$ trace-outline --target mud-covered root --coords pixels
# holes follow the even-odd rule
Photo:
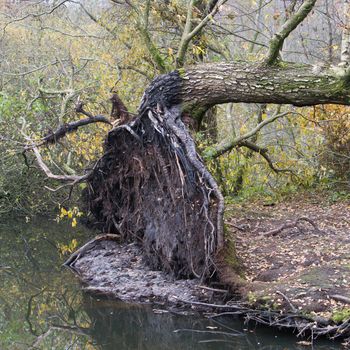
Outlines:
[[[196,153],[194,143],[188,131],[182,122],[179,108],[173,107],[168,109],[159,107],[144,109],[142,114],[131,123],[117,127],[109,133],[105,146],[105,154],[94,171],[88,185],[88,200],[90,209],[103,231],[117,233],[125,240],[137,240],[142,246],[146,259],[153,268],[166,270],[178,277],[208,277],[214,270],[213,256],[222,245],[222,226],[223,200],[215,181],[211,176]]]

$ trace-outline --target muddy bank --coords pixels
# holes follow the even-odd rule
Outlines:
[[[232,207],[228,209],[230,229],[230,234],[235,237],[237,253],[240,258],[244,275],[247,282],[246,286],[251,292],[249,298],[255,299],[265,295],[266,303],[271,295],[271,301],[277,306],[284,307],[284,311],[291,311],[292,306],[285,301],[281,295],[274,295],[278,291],[284,293],[290,300],[295,309],[327,318],[332,318],[335,312],[346,308],[350,309],[350,207],[348,203],[342,203],[327,205],[321,201],[313,203],[311,199],[307,200],[282,203],[269,208],[258,204],[253,208],[247,207]],[[308,218],[310,222],[303,220],[296,222],[296,218]],[[235,214],[239,209],[239,219]]]
[[[344,202],[335,204],[328,203],[321,197],[296,199],[291,201],[267,206],[263,203],[255,203],[251,205],[231,205],[226,209],[227,240],[234,243],[242,276],[240,285],[223,285],[230,282],[222,279],[222,283],[203,287],[203,282],[197,279],[177,280],[162,271],[152,271],[145,262],[140,248],[135,244],[121,244],[116,240],[97,240],[82,253],[75,256],[72,266],[83,283],[85,290],[96,295],[105,295],[128,302],[161,304],[168,307],[175,306],[210,311],[212,316],[224,312],[244,316],[246,320],[280,328],[289,328],[295,330],[298,336],[308,336],[312,339],[320,335],[326,335],[332,338],[350,338],[350,205]],[[230,270],[229,265],[223,269]],[[233,290],[238,294],[232,295]]]
[[[283,322],[279,319],[274,322],[275,326],[294,326],[299,330],[315,334],[324,334],[334,337],[350,337],[350,202],[329,203],[323,195],[297,197],[287,202],[273,204],[257,203],[246,205],[231,205],[226,210],[226,220],[230,236],[234,241],[246,283],[240,289],[243,301],[252,309],[269,310],[286,316]],[[299,316],[308,321],[301,327],[289,315]]]
[[[69,265],[74,271],[82,282],[85,291],[95,295],[102,295],[127,302],[160,304],[179,307],[190,306],[187,302],[208,302],[223,303],[227,297],[226,291],[219,288],[209,289],[203,285],[199,279],[184,279],[176,280],[166,273],[162,271],[151,270],[145,262],[140,248],[135,243],[127,244],[109,239],[99,239],[92,243],[82,254],[78,254]]]

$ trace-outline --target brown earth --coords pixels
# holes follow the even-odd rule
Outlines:
[[[274,204],[257,203],[228,205],[226,209],[227,240],[234,241],[238,258],[229,263],[240,267],[240,279],[239,295],[235,283],[234,298],[228,294],[226,288],[219,284],[205,287],[199,279],[185,280],[177,280],[165,272],[152,270],[142,256],[140,248],[134,244],[121,244],[114,240],[95,240],[82,252],[76,254],[70,265],[80,277],[86,291],[95,294],[101,294],[125,301],[150,303],[185,309],[189,307],[203,310],[216,308],[219,313],[238,314],[245,315],[246,319],[271,326],[294,328],[300,336],[311,334],[311,339],[319,335],[349,338],[344,344],[350,345],[350,202],[329,203],[324,195],[300,196],[294,199]],[[232,246],[227,242],[226,249],[227,257],[235,257],[227,250]],[[235,270],[233,281],[237,282],[237,275]],[[223,269],[229,270],[226,264]]]
[[[270,205],[259,203],[247,205],[230,205],[226,210],[227,224],[231,238],[235,239],[237,252],[245,279],[248,283],[242,288],[242,293],[250,306],[268,308],[301,314],[321,322],[342,322],[350,318],[350,202],[329,203],[322,195],[308,196],[299,197],[287,202]],[[303,219],[296,222],[299,217]]]

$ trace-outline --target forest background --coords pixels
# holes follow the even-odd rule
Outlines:
[[[199,23],[205,14],[209,17],[204,27],[184,47],[183,36],[190,1],[175,0],[153,1],[64,0],[60,1],[0,1],[0,212],[2,216],[15,212],[30,217],[37,214],[52,213],[70,217],[75,226],[75,217],[81,215],[79,196],[85,184],[77,185],[70,201],[65,201],[70,189],[48,179],[38,166],[33,154],[22,155],[28,139],[38,141],[61,125],[85,117],[76,112],[77,101],[83,101],[85,109],[94,115],[110,115],[112,94],[117,93],[130,112],[136,114],[144,90],[154,77],[183,66],[206,62],[259,61],[265,57],[271,37],[303,2],[285,0],[197,1],[191,13],[194,23]],[[349,198],[350,164],[350,108],[345,106],[329,105],[299,108],[287,106],[230,103],[212,108],[204,118],[200,126],[193,127],[198,149],[218,181],[227,200],[251,200],[262,197],[266,203],[273,202],[303,189],[328,191],[330,200]],[[342,1],[334,0],[319,0],[309,16],[293,31],[284,44],[282,55],[285,61],[313,63],[315,71],[339,63],[341,36],[344,25]],[[111,126],[104,123],[96,123],[77,130],[55,144],[40,148],[41,157],[53,173],[64,175],[82,175],[102,155],[104,138]],[[222,2],[213,16],[210,11]]]

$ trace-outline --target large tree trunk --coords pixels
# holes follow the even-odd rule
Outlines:
[[[207,64],[183,70],[179,70],[157,77],[146,90],[140,106],[139,116],[131,123],[117,127],[109,133],[105,146],[105,154],[95,168],[89,183],[89,201],[91,211],[107,232],[118,232],[127,240],[138,240],[143,246],[145,255],[151,266],[172,272],[176,277],[189,276],[208,277],[215,268],[215,255],[223,246],[223,198],[216,183],[195,151],[195,145],[180,116],[184,109],[195,117],[213,105],[228,102],[242,102],[292,104],[302,106],[324,103],[350,104],[349,80],[325,72],[316,74],[311,66],[289,65],[272,67],[231,64]]]
[[[320,71],[316,66],[287,63],[282,63],[273,67],[260,65],[228,63],[205,64],[173,72],[167,75],[163,75],[156,78],[147,90],[141,107],[146,106],[150,103],[165,102],[171,105],[182,103],[184,108],[193,110],[206,109],[214,105],[231,102],[290,104],[298,106],[306,106],[331,103],[350,105],[350,77],[338,75],[344,72],[340,69]]]

